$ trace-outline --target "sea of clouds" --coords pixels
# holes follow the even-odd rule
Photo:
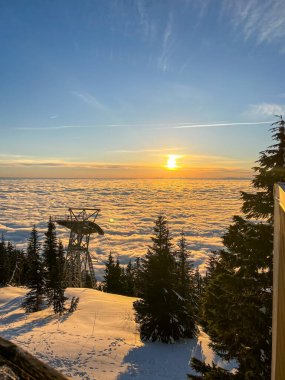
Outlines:
[[[102,277],[105,262],[110,251],[119,256],[121,263],[127,263],[129,259],[145,255],[148,245],[151,245],[151,238],[154,222],[159,213],[164,213],[169,222],[169,227],[175,245],[182,229],[186,235],[188,246],[196,265],[203,271],[205,262],[210,251],[221,247],[221,236],[230,222],[233,215],[240,212],[240,191],[250,189],[250,180],[195,180],[191,179],[165,180],[137,179],[133,180],[77,179],[0,179],[0,233],[4,233],[5,239],[16,243],[19,248],[25,247],[26,240],[34,223],[43,238],[49,216],[58,217],[64,216],[68,207],[97,207],[101,209],[97,222],[105,232],[104,236],[93,235],[90,244],[90,250],[94,258],[94,265],[98,279]],[[58,225],[57,230],[59,236],[66,246],[68,242],[69,232],[64,228]]]

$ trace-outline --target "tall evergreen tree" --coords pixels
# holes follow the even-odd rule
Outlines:
[[[108,260],[105,264],[104,286],[104,291],[110,293],[116,294],[120,294],[122,290],[122,284],[121,271],[119,259],[117,258],[116,262],[115,262],[111,251],[108,258]]]
[[[27,242],[26,259],[28,264],[26,270],[25,274],[26,280],[26,284],[29,286],[33,281],[38,270],[38,264],[41,258],[40,256],[41,250],[41,244],[39,240],[39,237],[38,232],[35,226],[35,224],[32,228],[30,235]]]
[[[6,246],[6,260],[7,280],[7,284],[15,286],[23,285],[25,284],[24,275],[23,269],[25,264],[25,256],[23,251],[22,250],[18,250],[11,242],[8,242]]]
[[[28,262],[26,273],[26,284],[30,289],[24,299],[22,306],[25,308],[26,312],[35,312],[40,310],[42,306],[44,297],[44,293],[45,287],[43,271],[43,266],[40,255],[41,245],[39,239],[38,233],[34,225],[31,234],[28,240],[27,253],[27,264]]]
[[[44,246],[43,251],[44,276],[45,280],[45,291],[48,298],[50,304],[52,303],[53,297],[53,288],[55,280],[56,275],[57,255],[57,248],[58,243],[56,233],[56,228],[50,217],[48,224],[47,232],[45,234]]]
[[[195,335],[196,331],[197,307],[197,294],[195,286],[193,265],[189,258],[189,254],[187,250],[187,246],[184,232],[182,230],[180,239],[178,244],[179,248],[176,253],[177,259],[177,290],[178,294],[182,297],[180,306],[182,309],[180,312],[180,320],[185,328],[185,337],[191,338]]]
[[[45,286],[45,291],[49,301],[49,304],[53,304],[54,312],[58,314],[62,314],[64,310],[64,305],[65,299],[64,292],[65,288],[64,273],[64,252],[63,247],[61,242],[58,243],[55,225],[50,218],[47,231],[45,235],[44,248],[43,252],[44,262],[44,275],[46,287]]]
[[[154,231],[154,235],[152,238],[153,244],[149,248],[145,258],[142,263],[141,278],[141,300],[134,302],[134,306],[136,313],[136,321],[139,323],[140,329],[141,340],[160,341],[169,343],[184,337],[186,329],[183,323],[184,319],[181,316],[181,310],[184,314],[184,309],[181,303],[182,297],[177,293],[175,255],[172,249],[171,239],[166,219],[161,214],[155,222]]]
[[[53,308],[55,313],[61,315],[62,315],[65,310],[65,302],[67,299],[64,294],[65,288],[66,290],[64,275],[64,263],[65,265],[64,249],[61,241],[60,240],[57,247],[56,256],[56,266],[53,281],[54,281],[52,285],[53,287]]]
[[[137,257],[133,266],[133,271],[134,287],[134,291],[133,295],[136,297],[141,297],[141,293],[142,285],[141,286],[142,278],[142,271],[141,258],[139,257]]]
[[[115,294],[124,294],[124,282],[125,272],[124,268],[121,267],[119,257],[117,257],[115,266],[114,268],[113,279],[115,287]]]
[[[196,289],[197,292],[199,296],[202,294],[203,284],[203,279],[201,275],[198,267],[196,267],[193,277],[194,277],[194,282]]]
[[[217,259],[218,259],[219,252],[212,252],[208,258],[207,260],[206,267],[206,273],[204,279],[202,279],[202,286],[206,286],[208,282],[209,278],[210,279],[216,268]],[[197,277],[198,279],[198,276]]]
[[[242,193],[244,217],[235,216],[232,224],[223,237],[224,248],[218,252],[214,268],[208,281],[203,302],[203,312],[202,316],[204,328],[211,338],[213,348],[222,356],[228,359],[236,358],[239,364],[237,378],[266,380],[270,378],[271,366],[271,331],[272,277],[273,227],[273,193],[274,183],[285,180],[284,154],[285,150],[285,132],[282,116],[273,129],[273,139],[278,142],[261,153],[258,161],[259,165],[254,168],[256,174],[252,183],[257,192]]]
[[[4,235],[2,233],[2,237],[0,243],[0,286],[4,286],[7,284],[8,280],[8,270],[7,255],[7,251],[6,244],[4,239]]]
[[[106,262],[105,263],[105,268],[104,283],[103,288],[105,292],[110,293],[112,292],[113,288],[113,280],[112,282],[113,276],[113,271],[115,266],[114,259],[112,253],[113,252],[110,252],[108,257],[108,261]]]
[[[0,243],[0,286],[13,285],[18,286],[25,285],[25,273],[24,271],[26,262],[26,258],[24,253],[22,250],[18,250],[11,242],[5,242],[3,234]]]
[[[132,262],[130,259],[129,262],[125,270],[124,283],[125,294],[129,296],[134,296],[134,271],[133,267]]]
[[[255,175],[252,184],[257,191],[253,193],[242,192],[243,205],[242,210],[248,218],[253,218],[258,219],[263,218],[272,223],[273,219],[274,203],[273,199],[274,185],[276,182],[285,182],[285,166],[284,162],[285,158],[285,122],[281,116],[279,116],[279,120],[272,124],[277,126],[271,129],[273,133],[272,138],[276,143],[260,153],[260,156],[258,161],[259,165],[253,168],[255,172]]]

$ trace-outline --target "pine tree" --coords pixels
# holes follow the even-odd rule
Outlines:
[[[38,269],[38,263],[40,260],[41,245],[39,239],[38,231],[36,229],[35,225],[34,225],[31,232],[27,242],[26,259],[28,264],[25,272],[26,282],[27,286],[29,286],[33,281]]]
[[[2,238],[0,242],[0,286],[13,285],[18,286],[25,285],[25,272],[24,272],[26,260],[25,254],[22,250],[18,250],[11,242],[5,242],[3,234],[2,233]]]
[[[49,301],[49,304],[52,304],[55,313],[61,315],[65,309],[64,307],[64,303],[66,299],[64,295],[65,286],[64,275],[64,250],[61,242],[58,243],[55,225],[50,218],[48,225],[48,229],[46,233],[46,237],[44,243],[44,249],[43,253],[44,261],[44,275],[46,287],[45,288],[45,292]]]
[[[213,363],[211,364],[213,365],[208,365],[193,357],[192,362],[192,366],[195,371],[202,374],[202,376],[190,375],[188,375],[188,379],[195,380],[228,380],[246,380],[243,378],[239,377],[239,375],[230,373],[222,368],[218,367]]]
[[[272,222],[273,218],[274,204],[273,198],[274,184],[278,182],[285,182],[285,169],[284,165],[285,151],[285,122],[281,116],[279,116],[280,120],[273,124],[278,126],[272,128],[273,134],[272,139],[276,141],[277,143],[271,146],[266,150],[261,152],[258,162],[259,166],[254,167],[255,175],[251,185],[258,190],[254,193],[250,193],[242,192],[243,205],[242,210],[248,218],[253,218],[258,219],[263,218]]]
[[[117,294],[121,294],[122,290],[122,275],[121,277],[122,271],[120,265],[119,259],[118,257],[115,264],[115,262],[111,251],[108,258],[108,260],[105,264],[104,286],[104,291],[110,293]]]
[[[2,238],[0,242],[0,286],[4,286],[7,284],[8,280],[8,270],[7,255],[7,251],[6,244],[4,239],[4,235],[2,233]]]
[[[65,310],[65,302],[67,299],[64,294],[65,289],[66,289],[64,277],[64,266],[65,262],[64,253],[64,249],[61,241],[59,241],[56,254],[56,266],[54,275],[53,290],[53,307],[55,314],[57,314],[62,315]]]
[[[255,171],[255,176],[252,182],[256,191],[250,193],[242,192],[243,207],[242,207],[245,217],[235,216],[232,224],[223,237],[224,248],[218,252],[214,268],[207,282],[203,304],[203,324],[204,328],[211,338],[213,348],[222,356],[227,359],[237,359],[239,364],[238,373],[239,378],[265,380],[270,378],[271,366],[271,336],[272,272],[273,230],[273,210],[274,206],[273,195],[274,182],[285,181],[284,155],[285,149],[284,121],[281,116],[276,126],[273,130],[273,139],[278,142],[261,153]]]
[[[134,264],[133,269],[134,288],[133,296],[137,297],[141,297],[141,291],[142,287],[141,283],[142,281],[142,270],[141,261],[140,257],[137,257]]]
[[[177,261],[177,290],[178,294],[182,297],[181,302],[180,309],[180,315],[179,319],[181,323],[185,327],[185,331],[184,336],[188,338],[193,338],[196,332],[197,306],[197,294],[195,286],[194,278],[193,263],[190,261],[184,232],[182,230],[180,239],[178,244],[179,248],[176,253]]]
[[[124,281],[125,285],[125,294],[129,296],[134,296],[134,270],[131,259],[129,262],[125,270],[125,277]]]
[[[35,312],[41,310],[43,304],[44,296],[44,291],[45,287],[43,271],[43,266],[40,255],[41,246],[39,240],[38,232],[34,226],[31,232],[30,238],[28,239],[27,254],[27,261],[28,263],[26,273],[26,284],[30,289],[30,290],[25,297],[22,305],[26,312]]]
[[[16,286],[24,285],[25,284],[23,268],[24,268],[25,260],[25,256],[23,251],[22,250],[18,250],[11,242],[8,242],[6,246],[6,260],[7,280],[7,284],[11,285]]]
[[[207,280],[205,276],[204,279],[201,275],[198,267],[197,266],[194,272],[193,279],[193,280],[196,298],[196,305],[197,315],[198,317],[200,312],[201,306],[201,301],[202,299],[205,286]]]
[[[121,267],[119,257],[117,257],[113,275],[114,276],[113,278],[115,289],[114,293],[117,294],[124,294],[124,279],[125,273],[124,268]]]
[[[112,280],[113,276],[113,271],[115,266],[113,257],[112,252],[110,252],[108,257],[108,261],[106,262],[105,263],[104,287],[104,291],[108,293],[111,293],[113,289],[113,284]]]
[[[48,224],[48,228],[45,236],[43,254],[44,273],[45,283],[45,292],[50,304],[53,302],[53,295],[54,283],[56,279],[57,254],[58,242],[57,243],[56,228],[50,217]]]
[[[208,258],[207,260],[206,267],[206,273],[204,279],[202,279],[202,287],[207,285],[209,279],[210,279],[216,268],[217,261],[219,253],[220,252],[212,252]]]
[[[140,335],[142,340],[159,341],[166,343],[171,343],[183,337],[185,332],[185,328],[179,319],[181,308],[181,298],[177,291],[176,278],[176,267],[175,256],[172,250],[171,238],[169,232],[167,222],[164,216],[160,215],[155,223],[154,230],[154,235],[152,238],[153,244],[149,248],[145,258],[142,263],[141,278],[141,300],[134,302],[134,308],[136,312],[136,319],[140,328]]]

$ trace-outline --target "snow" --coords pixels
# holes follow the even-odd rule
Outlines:
[[[191,372],[189,361],[191,357],[204,358],[210,363],[215,359],[214,354],[208,346],[208,336],[202,332],[198,339],[186,340],[182,342],[169,345],[158,343],[141,343],[134,319],[132,304],[135,298],[105,293],[92,289],[70,288],[65,292],[70,299],[74,296],[80,297],[78,308],[73,314],[67,314],[59,318],[49,309],[26,315],[21,307],[21,302],[28,289],[11,287],[0,288],[0,335],[4,338],[11,340],[35,356],[74,379],[93,380],[126,380],[135,379],[139,380],[186,379],[186,374]]]

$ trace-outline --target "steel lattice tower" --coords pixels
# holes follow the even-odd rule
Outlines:
[[[95,288],[96,284],[96,279],[90,254],[88,248],[91,234],[97,233],[100,235],[104,235],[103,231],[95,221],[101,209],[93,208],[68,208],[69,214],[65,219],[57,219],[55,220],[58,224],[70,229],[70,235],[66,258],[65,271],[66,285],[69,287],[90,287]]]

